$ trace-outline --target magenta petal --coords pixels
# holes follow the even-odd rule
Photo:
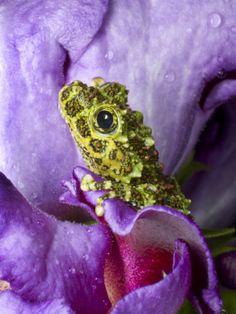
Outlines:
[[[174,270],[158,283],[140,288],[127,295],[117,303],[112,312],[112,314],[133,314],[134,312],[138,314],[144,314],[162,313],[175,314],[181,306],[185,298],[191,284],[191,264],[189,250],[185,242],[177,241],[175,250],[175,254],[180,255],[180,259],[177,265],[172,269]]]
[[[62,300],[58,300],[56,299],[43,302],[39,302],[38,304],[31,303],[23,300],[17,295],[14,293],[10,291],[0,292],[0,312],[6,314],[20,314],[18,313],[27,314],[55,314],[75,314],[75,312],[66,305],[65,304]]]
[[[107,200],[104,205],[105,209],[105,219],[112,230],[116,234],[124,236],[130,234],[144,245],[155,246],[174,251],[174,244],[177,239],[181,239],[185,241],[190,248],[191,261],[193,270],[192,275],[192,281],[191,292],[193,300],[197,300],[201,309],[207,308],[210,311],[216,311],[213,313],[219,313],[222,305],[218,294],[217,281],[215,270],[212,257],[208,247],[200,230],[195,223],[191,219],[179,212],[169,208],[154,206],[145,208],[136,213],[131,209],[128,209],[124,203],[118,200]],[[123,223],[119,224],[121,220]]]
[[[104,284],[103,274],[106,254],[110,247],[110,233],[107,227],[103,225],[84,226],[68,222],[62,222],[38,210],[32,208],[7,179],[1,173],[0,180],[0,232],[1,236],[0,247],[0,278],[9,282],[14,292],[22,298],[32,303],[46,302],[55,299],[62,299],[73,311],[81,313],[103,313],[107,311],[110,305]]]

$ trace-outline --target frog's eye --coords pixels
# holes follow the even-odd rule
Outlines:
[[[111,128],[113,124],[113,117],[112,113],[108,112],[110,111],[103,110],[101,111],[97,114],[97,123],[100,128],[106,130]]]
[[[101,108],[95,112],[93,116],[93,126],[96,131],[103,134],[109,134],[114,133],[117,128],[118,124],[118,118],[116,113],[112,110],[106,110],[105,108]]]

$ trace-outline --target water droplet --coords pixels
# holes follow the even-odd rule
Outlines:
[[[217,59],[218,63],[223,63],[224,60],[222,56],[218,56]]]
[[[57,265],[61,264],[60,263],[60,262],[57,258],[55,261],[56,266]]]
[[[72,233],[72,230],[66,230],[66,233],[69,237]]]
[[[32,152],[31,154],[32,158],[36,159],[35,158],[37,157],[37,153],[36,152]]]
[[[105,306],[107,306],[108,305],[108,301],[105,299],[102,300],[102,301]]]
[[[32,199],[34,200],[38,200],[38,194],[35,192],[33,192],[32,195]]]
[[[34,266],[33,271],[33,273],[37,273],[38,271]]]
[[[219,79],[224,79],[226,74],[225,70],[223,69],[222,69],[218,71],[217,76]]]
[[[218,28],[222,23],[222,18],[220,14],[218,13],[214,13],[210,14],[209,18],[209,22],[211,26],[211,27],[216,28]]]
[[[39,247],[40,249],[44,249],[45,246],[42,244],[40,244]]]
[[[88,261],[89,257],[88,254],[85,254],[83,257],[84,260]]]
[[[25,224],[30,224],[31,222],[31,221],[29,217],[25,217],[24,220]]]
[[[174,72],[167,72],[164,77],[166,81],[171,83],[172,82],[175,80],[175,76]]]
[[[114,55],[114,53],[110,50],[106,53],[105,57],[106,59],[111,60],[113,59]]]
[[[20,189],[24,189],[25,185],[24,184],[21,180],[18,180],[18,188]]]
[[[235,34],[236,34],[236,26],[232,26],[231,28],[231,32]]]
[[[76,272],[76,269],[73,267],[69,269],[69,272],[73,274],[77,273]]]

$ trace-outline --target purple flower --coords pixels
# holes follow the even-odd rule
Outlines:
[[[8,282],[11,288],[0,293],[0,312],[6,314],[23,313],[107,313],[111,307],[111,314],[134,313],[176,313],[187,296],[200,313],[220,313],[221,303],[217,291],[217,283],[212,258],[201,232],[193,221],[181,213],[164,207],[152,206],[136,212],[120,200],[106,200],[104,204],[105,216],[98,223],[90,226],[80,225],[75,223],[59,221],[41,211],[31,207],[4,175],[0,176],[0,278]],[[61,199],[65,202],[87,208],[92,213],[98,196],[105,192],[82,192],[79,187],[81,178],[89,172],[81,167],[74,170],[74,179],[66,184],[67,188]]]
[[[71,169],[78,164],[77,151],[68,130],[60,116],[57,106],[58,91],[64,83],[75,79],[79,79],[89,83],[94,76],[101,75],[108,81],[118,81],[127,85],[130,92],[129,101],[133,109],[139,109],[144,113],[146,122],[152,127],[161,159],[164,163],[168,173],[176,171],[199,139],[200,134],[208,119],[212,117],[211,122],[202,136],[197,149],[199,159],[208,165],[209,171],[202,172],[186,189],[192,199],[196,217],[203,226],[228,225],[234,218],[235,149],[233,137],[235,133],[235,111],[233,105],[227,102],[235,95],[236,42],[235,1],[222,2],[201,0],[196,2],[188,1],[124,1],[93,0],[87,1],[74,0],[64,1],[9,1],[1,2],[1,49],[0,168],[8,176],[31,203],[47,211],[59,215],[66,211],[64,207],[59,208],[57,200],[60,193],[60,181],[70,176]],[[217,109],[222,102],[227,104]]]

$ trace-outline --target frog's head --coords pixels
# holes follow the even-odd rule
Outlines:
[[[118,181],[129,182],[132,178],[141,176],[146,156],[142,151],[153,146],[154,148],[154,142],[151,133],[151,129],[143,125],[143,118],[141,113],[136,111],[132,111],[127,104],[127,98],[128,92],[123,84],[115,83],[107,83],[98,87],[88,86],[80,81],[76,81],[68,86],[64,86],[60,92],[59,97],[62,115],[69,126],[72,134],[79,146],[86,163],[92,171],[104,177],[111,177]]]

